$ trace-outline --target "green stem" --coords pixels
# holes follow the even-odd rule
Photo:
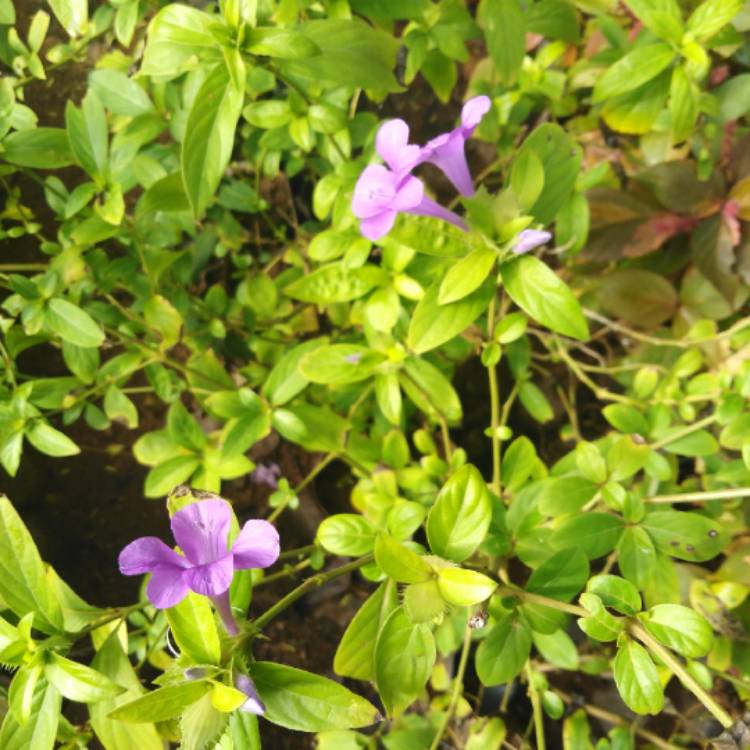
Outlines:
[[[645,498],[645,502],[654,504],[692,502],[696,502],[717,501],[750,497],[750,488],[741,488],[737,489],[726,489],[710,491],[682,493],[665,495],[659,495]]]
[[[657,450],[664,447],[669,444],[700,430],[717,422],[717,415],[711,415],[681,429],[676,431],[665,437],[651,444],[650,446],[652,450]]]
[[[490,396],[491,433],[493,474],[492,479],[492,490],[499,498],[502,494],[502,478],[501,443],[499,435],[500,423],[500,411],[499,388],[497,369],[494,364],[487,367]],[[488,311],[487,336],[488,341],[492,342],[494,335],[497,297],[493,296]]]
[[[430,750],[437,750],[453,715],[459,698],[463,690],[463,683],[469,655],[472,637],[472,630],[467,623],[464,635],[463,643],[458,666],[454,681],[449,704],[436,735],[430,747]]]
[[[676,657],[659,643],[639,624],[633,623],[630,628],[631,633],[649,648],[685,686],[726,729],[733,726],[734,722],[731,717],[713,698],[709,693],[700,686],[697,682],[685,669]]]
[[[373,554],[369,554],[349,563],[324,573],[319,574],[308,579],[294,589],[256,619],[253,624],[260,630],[272,620],[296,601],[310,591],[338,577],[357,570],[370,562],[374,559]]]
[[[536,744],[536,750],[546,750],[546,742],[544,728],[544,716],[540,696],[533,683],[533,674],[531,669],[530,662],[527,661],[525,669],[528,683],[528,693],[533,709],[533,719],[535,728]]]
[[[311,483],[319,473],[335,459],[337,454],[331,452],[311,470],[307,475],[292,491],[295,496]],[[278,506],[274,510],[267,518],[268,522],[273,523],[285,509],[291,500],[291,495]]]
[[[579,617],[587,617],[590,613],[582,607],[553,599],[540,595],[525,591],[506,585],[500,585],[495,593],[504,596],[510,596],[517,597],[528,603],[536,604],[554,609]]]

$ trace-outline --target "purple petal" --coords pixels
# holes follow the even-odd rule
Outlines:
[[[153,571],[158,565],[172,565],[184,568],[188,565],[187,561],[179,555],[162,541],[155,537],[143,537],[133,541],[122,550],[119,556],[119,564],[120,572],[124,575],[140,575]]]
[[[174,538],[190,563],[194,565],[203,565],[224,557],[227,553],[227,540],[232,517],[231,510],[227,502],[219,499],[198,501],[176,512],[172,518],[171,525]]]
[[[247,695],[247,700],[238,708],[242,711],[262,716],[265,712],[265,707],[258,693],[255,685],[251,678],[246,675],[239,673],[235,673],[234,678],[234,686]]]
[[[278,486],[277,479],[281,472],[280,467],[274,463],[267,465],[261,464],[257,465],[255,469],[250,476],[251,481],[256,484],[265,485],[275,490]]]
[[[186,580],[186,575],[189,571],[184,568],[173,565],[157,565],[147,586],[147,595],[153,606],[159,609],[165,609],[177,605],[188,593],[189,589]]]
[[[473,181],[469,170],[464,151],[465,138],[460,129],[456,129],[447,138],[439,137],[426,144],[429,151],[426,160],[440,168],[463,196],[470,196],[474,194]]]
[[[390,208],[400,211],[405,211],[415,207],[422,201],[424,194],[424,186],[422,182],[413,176],[408,176],[400,185],[396,194],[390,204]]]
[[[275,527],[269,522],[262,520],[251,520],[246,522],[232,547],[232,551],[234,558],[234,565],[235,569],[258,568],[264,568],[270,566],[279,558],[279,536]]]
[[[409,213],[420,215],[432,216],[446,221],[453,224],[466,232],[468,228],[462,218],[425,195],[420,204],[416,207],[409,210]]]
[[[234,569],[232,553],[222,558],[202,565],[198,565],[185,571],[185,577],[190,589],[199,594],[212,597],[222,595],[230,586],[232,581]]]
[[[483,117],[491,107],[491,101],[489,97],[483,95],[474,97],[466,102],[463,107],[461,115],[462,127],[467,137],[472,133]]]
[[[388,208],[397,191],[398,180],[395,174],[382,165],[369,165],[361,174],[356,184],[352,202],[352,209],[355,216],[361,219],[371,218],[381,213]]]
[[[512,248],[513,252],[520,255],[530,251],[539,246],[547,243],[552,237],[552,233],[542,230],[535,230],[527,229],[519,233]]]
[[[383,124],[378,131],[376,138],[376,148],[377,152],[394,172],[399,173],[407,172],[415,166],[419,160],[421,151],[418,145],[408,145],[409,127],[402,119],[395,119]]]
[[[398,212],[394,210],[385,210],[378,214],[361,220],[360,225],[360,230],[363,236],[373,241],[378,240],[389,232],[395,222]]]

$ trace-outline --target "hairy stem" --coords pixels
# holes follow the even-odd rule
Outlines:
[[[352,572],[371,562],[374,558],[374,554],[369,554],[349,563],[312,577],[308,579],[294,589],[275,604],[254,620],[254,624],[259,630],[266,626],[269,622],[307,593],[342,575]]]
[[[468,660],[472,637],[472,630],[467,623],[465,630],[462,648],[458,666],[454,681],[449,704],[433,741],[429,750],[437,750],[449,724],[454,712],[459,698],[463,690],[463,683]]]
[[[738,488],[736,489],[727,489],[699,492],[695,492],[653,496],[645,499],[647,503],[659,504],[689,502],[696,502],[717,501],[750,497],[750,488]]]
[[[546,750],[546,743],[544,727],[544,716],[540,697],[539,693],[533,683],[533,674],[530,662],[527,661],[525,668],[528,686],[528,694],[532,705],[536,742],[536,750]]]

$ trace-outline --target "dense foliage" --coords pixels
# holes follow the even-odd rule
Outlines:
[[[149,469],[142,492],[171,517],[184,557],[162,546],[149,558],[120,557],[123,573],[154,575],[133,606],[89,605],[44,562],[16,507],[0,495],[0,660],[7,668],[1,750],[69,748],[227,750],[309,745],[310,732],[321,750],[554,747],[572,750],[694,747],[720,735],[720,747],[750,746],[742,715],[750,693],[750,537],[743,498],[750,496],[750,255],[750,2],[734,0],[330,0],[47,0],[0,0],[0,178],[6,201],[0,217],[0,464],[13,477],[31,449],[64,461],[80,451],[76,435],[111,443],[113,422],[131,431],[132,454]],[[312,590],[349,574],[369,596],[342,598],[348,620],[326,675],[253,656],[269,626]],[[273,522],[300,511],[300,493],[334,465],[348,490],[349,512],[333,507],[306,546],[290,549],[268,524],[225,515],[233,480],[249,476],[274,490],[253,515]],[[294,483],[256,449],[273,434],[311,459],[309,475]],[[475,186],[460,183],[436,154],[449,137],[467,149]],[[216,558],[187,549],[214,521],[196,508],[219,512]],[[376,135],[395,116],[412,128],[389,152]],[[65,110],[51,106],[54,90],[78,75],[82,91],[64,89]],[[252,591],[261,581],[279,595],[260,608]],[[461,103],[483,103],[470,127]],[[372,201],[389,214],[372,230]]]

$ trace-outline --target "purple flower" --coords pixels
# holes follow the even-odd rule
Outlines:
[[[268,522],[261,520],[247,521],[229,550],[228,538],[232,516],[229,504],[219,498],[195,502],[176,512],[171,519],[172,533],[184,556],[180,555],[156,537],[142,537],[132,542],[123,549],[119,557],[120,572],[125,575],[153,574],[147,586],[147,597],[155,607],[161,609],[175,606],[191,591],[214,598],[225,622],[227,614],[231,620],[227,593],[236,569],[264,568],[273,564],[279,556],[279,536],[275,528]]]
[[[370,165],[362,172],[355,187],[352,205],[354,215],[361,220],[360,229],[363,235],[370,240],[377,240],[389,232],[400,212],[431,216],[445,220],[465,230],[466,226],[460,217],[437,203],[425,195],[422,182],[408,173],[401,175],[381,165]]]
[[[471,99],[464,104],[461,115],[461,124],[456,128],[429,141],[422,150],[421,160],[431,162],[442,170],[462,195],[471,196],[475,193],[472,179],[465,156],[465,142],[472,134],[484,115],[491,108],[491,102],[488,96],[478,96]]]
[[[416,144],[408,144],[409,128],[405,121],[398,118],[385,123],[380,127],[376,136],[376,151],[397,176],[402,177],[408,173],[422,161],[422,149]]]
[[[281,468],[275,462],[268,465],[259,464],[251,474],[250,478],[253,483],[260,485],[266,485],[275,491],[278,487],[277,479],[281,474]]]
[[[247,700],[239,707],[239,710],[257,715],[261,715],[265,713],[265,707],[257,691],[257,689],[252,679],[243,673],[235,672],[234,677],[234,684],[237,689],[241,691],[247,696]]]
[[[541,245],[545,244],[553,237],[549,231],[528,229],[519,233],[512,248],[513,252],[518,255],[526,253]]]

